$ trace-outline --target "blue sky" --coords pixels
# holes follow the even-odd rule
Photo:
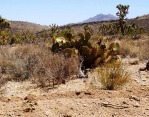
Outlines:
[[[149,14],[149,0],[0,0],[0,15],[5,18],[9,20],[26,21],[44,25],[49,25],[53,23],[57,24],[58,25],[62,25],[70,23],[76,23],[87,19],[101,13],[106,14],[111,14],[115,15],[117,11],[116,6],[116,5],[121,4],[126,5],[130,5],[129,11],[128,18],[132,18],[138,16],[144,15],[145,14]]]

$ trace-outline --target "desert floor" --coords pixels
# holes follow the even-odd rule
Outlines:
[[[149,71],[139,71],[140,68],[145,67],[145,62],[139,62],[139,64],[133,65],[128,64],[131,59],[124,59],[123,62],[126,63],[128,72],[131,74],[131,81],[125,86],[120,89],[114,90],[109,90],[95,89],[89,85],[92,78],[97,76],[94,71],[88,73],[88,78],[76,79],[70,81],[65,84],[63,84],[54,89],[50,89],[46,88],[43,90],[39,88],[35,85],[28,81],[20,82],[9,82],[3,86],[0,90],[0,117],[149,117]]]

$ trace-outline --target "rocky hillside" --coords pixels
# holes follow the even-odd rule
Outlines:
[[[35,32],[38,32],[45,29],[48,29],[48,26],[46,26],[38,24],[28,22],[20,21],[10,21],[11,23],[11,28],[14,33],[20,31],[27,30]]]
[[[127,22],[129,23],[133,22],[138,25],[143,26],[148,32],[149,30],[149,14],[141,16],[139,16],[133,19],[131,19]]]

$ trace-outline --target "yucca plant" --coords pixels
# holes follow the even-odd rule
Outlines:
[[[120,4],[115,7],[119,10],[116,14],[119,18],[119,24],[122,35],[125,35],[125,31],[126,21],[126,16],[128,13],[129,5],[122,5]]]

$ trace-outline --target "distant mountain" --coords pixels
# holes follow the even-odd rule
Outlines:
[[[83,21],[82,23],[87,23],[91,22],[104,21],[112,20],[116,20],[119,19],[115,16],[110,14],[104,15],[106,14],[99,14],[95,16]]]
[[[33,32],[37,32],[41,31],[45,29],[48,29],[50,27],[43,25],[37,24],[29,22],[21,21],[10,21],[11,25],[11,29],[14,33],[20,31],[28,30]]]

